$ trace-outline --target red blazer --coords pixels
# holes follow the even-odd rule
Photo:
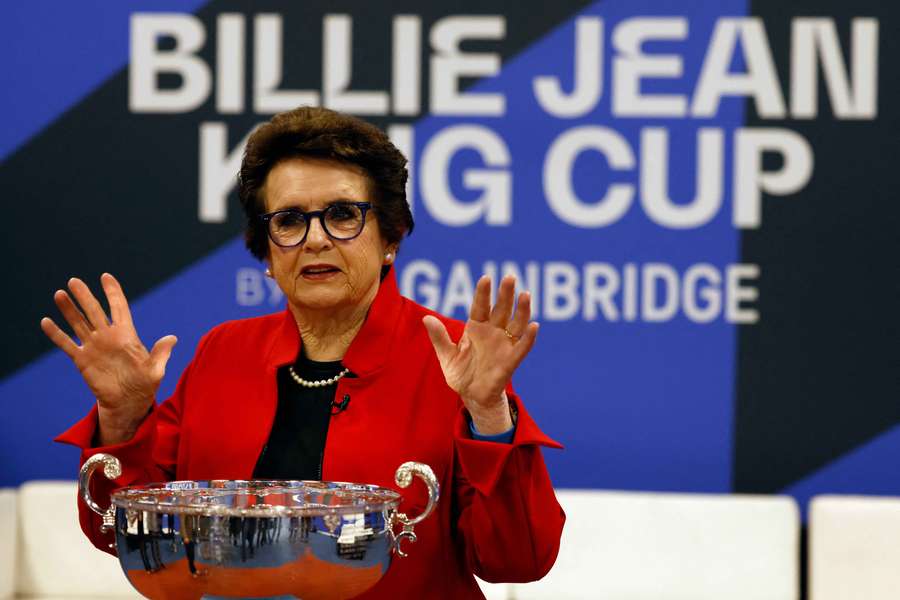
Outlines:
[[[331,418],[324,454],[322,480],[363,482],[396,489],[393,478],[397,466],[410,459],[431,465],[441,485],[441,498],[433,514],[415,527],[419,542],[407,545],[408,558],[395,557],[383,580],[359,598],[483,598],[472,573],[488,581],[525,582],[543,577],[555,562],[565,516],[555,497],[539,446],[561,447],[539,430],[510,386],[506,393],[518,409],[518,424],[512,445],[472,440],[461,399],[447,385],[421,318],[432,312],[399,295],[393,269],[384,280],[362,328],[342,361],[357,377],[340,379],[335,397],[351,396],[347,409]],[[82,462],[97,452],[109,452],[121,460],[124,474],[112,484],[97,474],[93,488],[101,505],[115,487],[176,479],[248,479],[267,440],[277,407],[276,369],[296,360],[302,340],[290,311],[221,324],[204,336],[171,397],[151,412],[130,442],[110,447],[91,447],[97,425],[97,408],[56,440],[82,448]],[[107,551],[113,534],[99,535],[100,519],[79,500],[81,528],[97,547]],[[402,511],[409,515],[419,514],[427,502],[424,487],[419,481],[403,491]],[[456,340],[462,334],[463,324],[438,315]]]

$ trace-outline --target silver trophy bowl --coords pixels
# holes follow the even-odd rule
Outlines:
[[[403,496],[394,490],[366,484],[311,481],[233,480],[178,481],[120,488],[113,492],[108,509],[99,508],[90,495],[90,481],[94,471],[102,466],[104,475],[111,480],[122,474],[119,460],[108,454],[93,455],[80,470],[79,492],[88,507],[103,517],[102,531],[115,531],[114,549],[126,576],[137,591],[148,598],[188,600],[238,598],[325,600],[351,598],[374,586],[389,569],[393,554],[404,557],[403,540],[416,541],[414,526],[430,514],[439,498],[439,485],[430,467],[409,461],[399,467],[394,478],[400,488],[408,488],[414,476],[421,477],[428,489],[428,503],[423,513],[412,519],[397,511]]]

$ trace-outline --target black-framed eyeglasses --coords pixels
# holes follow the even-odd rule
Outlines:
[[[265,214],[259,217],[266,225],[270,239],[279,247],[292,247],[302,244],[306,239],[312,219],[318,218],[323,229],[330,238],[338,240],[350,240],[360,235],[365,225],[366,215],[371,208],[370,202],[339,202],[330,205],[322,210],[304,212],[296,208],[289,208]]]

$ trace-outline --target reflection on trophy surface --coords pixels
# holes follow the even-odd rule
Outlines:
[[[408,487],[414,473],[428,485],[428,506],[418,518],[410,519],[396,511],[403,496],[395,491],[370,485],[312,481],[223,480],[174,482],[124,488],[113,493],[111,507],[103,512],[105,528],[113,528],[116,537],[115,548],[125,574],[136,589],[149,598],[179,599],[271,597],[333,600],[355,596],[376,584],[389,568],[393,552],[405,557],[400,545],[404,538],[415,541],[414,526],[432,511],[439,498],[438,485],[429,467],[416,463],[405,463],[397,472],[397,485]],[[120,464],[112,455],[98,454],[82,468],[81,493],[88,505],[96,506],[90,496],[89,482],[94,469]],[[403,529],[395,534],[394,525]]]

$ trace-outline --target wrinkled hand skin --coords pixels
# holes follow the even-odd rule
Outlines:
[[[485,275],[477,283],[469,317],[459,343],[453,343],[443,323],[434,316],[425,316],[423,321],[436,353],[448,385],[459,394],[479,433],[490,435],[508,431],[512,426],[508,400],[504,391],[514,372],[533,346],[539,327],[538,323],[529,322],[531,314],[531,298],[528,292],[520,293],[513,313],[516,280],[512,275],[501,279],[495,305],[490,305],[491,279]]]
[[[155,402],[157,390],[165,372],[165,367],[178,338],[172,335],[163,336],[148,351],[136,332],[126,297],[120,284],[111,274],[105,273],[99,278],[110,309],[109,318],[100,303],[85,283],[76,277],[68,281],[68,291],[58,290],[52,298],[80,344],[64,331],[49,317],[42,318],[40,325],[43,331],[52,342],[70,357],[97,400],[99,419],[99,441],[102,446],[121,443],[130,439]]]

